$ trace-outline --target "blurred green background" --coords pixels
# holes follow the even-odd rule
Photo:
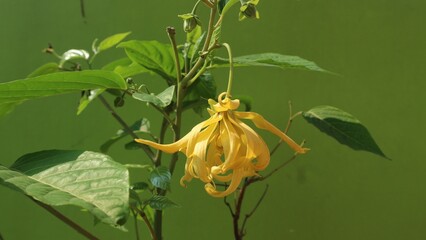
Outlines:
[[[306,138],[311,151],[269,179],[269,191],[263,203],[248,223],[247,239],[340,240],[378,240],[426,239],[426,155],[423,151],[426,115],[425,111],[426,39],[426,2],[418,0],[371,0],[345,1],[291,0],[271,1],[263,0],[258,4],[261,20],[238,22],[237,7],[227,17],[223,29],[222,40],[231,44],[235,56],[254,53],[273,52],[301,56],[343,76],[265,68],[236,69],[234,94],[244,94],[253,96],[253,109],[278,126],[284,126],[288,117],[287,101],[291,100],[295,111],[306,110],[318,105],[332,105],[352,113],[366,125],[382,149],[393,161],[364,152],[355,152],[322,134],[299,118],[294,123],[289,135],[300,141]],[[0,0],[0,60],[1,82],[23,78],[38,66],[54,59],[40,51],[50,42],[59,53],[71,48],[90,48],[92,40],[127,31],[133,32],[129,39],[157,40],[168,43],[165,28],[170,25],[180,29],[181,21],[176,15],[190,11],[194,1],[182,0],[132,1],[86,0],[86,21],[81,17],[79,1],[25,0]],[[80,117],[75,115],[79,94],[73,94],[31,101],[17,107],[15,111],[0,119],[1,164],[8,166],[22,154],[47,149],[85,149],[97,151],[104,140],[113,135],[119,127],[99,102],[92,104]],[[165,239],[232,239],[231,217],[222,200],[208,196],[199,182],[193,181],[186,189],[179,186],[178,180],[183,172],[183,161],[180,160],[169,197],[183,206],[165,212]],[[82,239],[79,235],[25,197],[6,188],[0,186],[0,232],[6,240],[39,239]],[[62,207],[58,209],[103,239],[134,239],[132,219],[128,221],[129,234],[103,225],[94,226],[91,216],[73,207]],[[154,111],[143,104],[129,101],[126,108],[118,110],[129,123],[141,117],[150,116],[154,132],[159,129],[159,116],[153,117]],[[148,162],[140,151],[129,152],[122,150],[124,141],[112,148],[111,153],[115,160],[123,163]],[[265,182],[250,189],[243,210],[249,211],[265,188]],[[98,57],[95,65],[99,67],[111,60],[124,54],[119,48]],[[292,152],[284,145],[273,158],[270,169],[287,159]],[[153,89],[160,90],[166,86],[159,78],[146,76],[141,79]],[[184,115],[184,132],[203,119],[189,112]],[[221,91],[225,90],[227,74],[226,69],[213,72]],[[277,141],[276,137],[266,132],[260,133],[271,146]],[[144,172],[132,171],[133,180],[147,178]],[[148,235],[145,226],[140,226],[146,240]],[[183,31],[178,31],[179,41],[184,39]],[[202,7],[201,15],[205,16],[208,11]]]

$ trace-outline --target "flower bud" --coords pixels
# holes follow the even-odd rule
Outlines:
[[[256,8],[256,6],[259,1],[257,0],[250,0],[250,1],[243,3],[241,7],[240,8],[239,19],[240,21],[245,19],[246,18],[254,18],[259,19],[259,13]]]
[[[201,25],[200,22],[200,21],[197,15],[190,13],[186,14],[180,15],[177,16],[181,18],[184,20],[183,27],[183,28],[186,33],[189,33],[194,30],[197,26]]]

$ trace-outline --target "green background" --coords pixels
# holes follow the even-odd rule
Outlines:
[[[352,113],[368,128],[382,149],[392,161],[364,152],[355,152],[322,134],[300,118],[295,121],[289,135],[298,140],[307,139],[311,151],[268,180],[269,191],[263,203],[248,223],[247,239],[285,239],[304,240],[341,239],[352,240],[365,239],[411,240],[426,239],[426,155],[423,151],[426,115],[424,108],[425,103],[426,13],[426,2],[418,0],[371,0],[345,1],[291,0],[271,1],[261,0],[258,7],[261,15],[261,20],[238,22],[236,7],[230,12],[223,28],[222,40],[231,44],[235,56],[254,53],[273,52],[299,56],[314,61],[325,69],[341,74],[341,76],[266,68],[237,68],[235,75],[234,94],[245,94],[253,97],[253,109],[278,126],[284,126],[288,116],[287,102],[291,99],[295,111],[306,110],[318,105],[332,105]],[[133,32],[129,39],[157,40],[167,42],[165,27],[171,25],[180,29],[181,21],[175,15],[189,12],[193,1],[183,0],[132,1],[86,0],[86,24],[80,14],[79,1],[25,0],[1,0],[0,5],[0,60],[1,82],[23,78],[38,66],[54,59],[40,51],[50,42],[59,53],[71,48],[90,48],[92,40],[127,31]],[[105,139],[113,135],[119,127],[99,102],[92,104],[80,117],[75,115],[79,95],[73,94],[31,101],[17,107],[15,111],[0,119],[0,139],[1,164],[8,166],[23,154],[44,149],[85,149],[97,151]],[[186,189],[179,186],[178,180],[183,171],[183,161],[179,161],[170,196],[183,207],[169,210],[165,215],[165,239],[232,239],[231,217],[222,200],[208,196],[199,182],[193,181]],[[37,239],[82,239],[79,235],[25,197],[0,186],[0,232],[6,240]],[[134,239],[132,221],[128,222],[129,234],[102,225],[94,226],[90,215],[72,207],[60,207],[61,211],[77,221],[102,239]],[[154,115],[154,110],[130,100],[126,108],[118,110],[129,123],[141,117]],[[110,152],[117,161],[124,163],[148,162],[140,151],[126,152],[119,143]],[[265,182],[249,189],[244,210],[249,211],[265,187]],[[118,56],[124,56],[123,50],[117,49],[96,58],[98,68]],[[156,92],[166,86],[158,77],[144,76],[141,80]],[[292,152],[284,145],[273,158],[270,169],[287,159]],[[184,132],[203,119],[189,112],[184,115]],[[227,71],[223,69],[213,72],[221,91],[226,89]],[[260,130],[263,137],[271,146],[277,141],[276,137]],[[147,178],[144,172],[132,171],[133,180]],[[157,117],[150,117],[154,132],[159,129]],[[179,41],[184,39],[183,31],[178,31]],[[202,8],[199,15],[206,16],[207,10]],[[143,235],[147,237],[146,228],[142,226]]]

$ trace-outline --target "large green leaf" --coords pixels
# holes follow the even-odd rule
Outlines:
[[[350,114],[332,106],[319,106],[308,110],[310,111],[303,112],[303,116],[308,122],[312,124],[320,130],[332,137],[342,144],[346,145],[355,150],[364,150],[381,156],[387,158],[376,143],[366,128],[362,125],[360,121]]]
[[[10,82],[0,83],[0,116],[10,112],[15,105],[27,100],[56,95],[93,89],[126,89],[127,87],[125,80],[119,75],[111,71],[95,70],[86,70],[88,71],[74,72],[60,72],[24,79],[12,81]]]
[[[306,60],[297,56],[292,56],[275,53],[264,53],[260,54],[256,54],[237,57],[233,58],[234,67],[257,66],[278,67],[282,69],[294,69],[314,71],[327,72],[327,71],[321,68],[311,61]],[[229,60],[226,58],[214,57],[213,64],[211,68],[224,67],[229,67]]]
[[[4,185],[23,193],[39,201],[52,206],[73,205],[81,207],[88,210],[102,222],[115,226],[124,224],[128,216],[129,184],[129,176],[127,168],[120,164],[114,161],[108,156],[103,154],[86,151],[48,150],[25,155],[20,158],[9,168],[0,165],[0,184]]]
[[[176,76],[177,71],[175,68],[175,63],[173,49],[170,44],[164,44],[157,41],[142,41],[133,40],[125,42],[119,44],[118,47],[124,48],[129,58],[133,61],[166,79],[169,85],[174,84]],[[183,59],[181,55],[179,55],[180,66],[183,66]]]

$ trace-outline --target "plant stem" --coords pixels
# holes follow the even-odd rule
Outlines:
[[[32,200],[37,204],[46,210],[60,220],[66,224],[85,237],[90,240],[100,240],[89,232],[73,221],[52,207],[34,199],[30,197],[28,197]]]
[[[229,75],[228,84],[227,88],[226,97],[230,97],[231,95],[232,86],[233,78],[233,60],[231,48],[229,44],[225,43],[221,44],[227,49],[229,60]]]
[[[204,53],[208,51],[213,33],[214,29],[215,29],[214,25],[214,21],[216,16],[217,11],[217,7],[216,0],[213,0],[212,3],[213,6],[211,7],[210,14],[208,29],[207,34],[201,53],[202,53],[195,64],[185,77],[182,80],[181,84],[186,87],[187,82],[195,75],[202,66],[203,65],[205,60],[206,60],[206,55]]]
[[[265,197],[267,193],[269,186],[270,185],[266,185],[266,187],[263,193],[259,199],[257,203],[250,213],[246,214],[240,231],[240,235],[243,236],[244,236],[245,233],[244,232],[245,226],[248,219],[249,218],[251,217],[260,205],[263,200]]]
[[[102,103],[111,114],[119,123],[130,136],[134,139],[135,139],[139,138],[127,124],[116,112],[113,108],[102,95],[99,95],[98,97]],[[142,143],[141,147],[145,152],[147,155],[151,160],[154,164],[155,156],[152,150],[146,145],[143,145]]]

